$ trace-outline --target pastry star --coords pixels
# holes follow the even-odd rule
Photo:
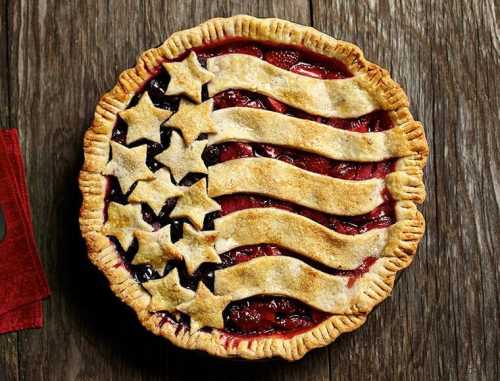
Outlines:
[[[181,131],[186,144],[189,145],[199,137],[200,133],[212,133],[217,132],[214,122],[211,118],[211,114],[213,107],[213,99],[208,100],[200,104],[196,104],[182,98],[178,111],[169,119],[165,125],[169,127],[177,128]]]
[[[183,287],[180,284],[177,268],[175,268],[167,274],[168,275],[160,279],[149,281],[142,284],[152,296],[150,304],[148,308],[151,312],[162,311],[173,312],[179,304],[186,302],[193,299],[195,294],[193,291]]]
[[[172,132],[170,144],[168,148],[155,157],[156,160],[169,168],[176,182],[179,183],[185,175],[191,172],[202,173],[207,173],[207,169],[202,159],[202,154],[207,144],[207,141],[194,141],[193,143],[186,147],[180,135],[176,132]]]
[[[127,145],[138,140],[143,138],[154,142],[161,143],[160,130],[161,124],[173,113],[170,111],[155,107],[147,92],[145,92],[136,106],[119,113],[122,119],[124,119],[128,126],[126,141]]]
[[[180,196],[182,193],[182,189],[174,185],[171,180],[169,169],[162,168],[154,173],[155,179],[151,181],[139,181],[137,185],[129,196],[128,200],[131,202],[145,202],[150,206],[156,215],[160,215],[159,214],[167,199]]]
[[[163,66],[170,76],[170,81],[165,95],[177,95],[184,94],[197,103],[201,103],[201,90],[202,86],[214,78],[214,74],[203,68],[197,59],[196,53],[192,51],[187,58],[180,62],[163,63]]]
[[[175,207],[170,214],[170,218],[187,217],[197,229],[202,229],[204,220],[206,214],[217,211],[221,209],[220,205],[207,195],[206,184],[206,178],[200,180],[191,186],[184,189],[183,193],[177,202]]]
[[[150,264],[161,276],[165,268],[166,263],[170,260],[182,260],[182,256],[180,252],[171,241],[170,230],[170,225],[167,225],[160,230],[153,232],[151,232],[136,230],[134,235],[135,235],[138,241],[138,250],[132,262],[133,265],[142,264]]]
[[[154,173],[146,166],[147,145],[143,145],[133,148],[128,148],[111,140],[112,160],[105,166],[103,173],[106,175],[114,175],[118,180],[122,191],[125,195],[136,180],[147,180],[154,179]]]
[[[206,262],[217,263],[222,261],[215,251],[214,244],[217,234],[215,231],[202,231],[198,232],[188,224],[183,224],[183,238],[174,244],[184,259],[188,273],[191,275],[196,271],[201,264]]]
[[[125,251],[128,249],[133,240],[134,231],[138,230],[153,231],[153,227],[144,221],[142,217],[141,206],[139,205],[124,205],[113,202],[110,202],[108,209],[108,218],[102,229],[102,233],[109,236],[115,236],[118,240]]]
[[[230,302],[231,300],[229,296],[216,296],[207,288],[203,282],[200,282],[195,295],[193,299],[178,306],[176,309],[190,316],[191,320],[191,332],[193,333],[206,326],[216,328],[222,329],[224,325],[223,316],[222,312]]]

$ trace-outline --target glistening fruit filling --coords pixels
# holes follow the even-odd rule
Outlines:
[[[216,200],[221,206],[220,214],[223,216],[242,209],[271,207],[290,211],[308,218],[341,234],[353,235],[363,233],[376,228],[381,228],[389,226],[395,223],[394,205],[393,201],[389,200],[377,207],[369,213],[364,215],[347,217],[343,216],[337,216],[325,213],[285,201],[274,199],[268,197],[257,195],[237,194],[218,197]]]
[[[321,79],[339,79],[353,77],[344,64],[339,61],[293,46],[278,45],[264,42],[251,42],[243,40],[227,40],[223,42],[194,49],[201,64],[205,66],[207,58],[228,54],[247,54],[264,60],[269,63],[282,69],[290,71],[298,74]]]
[[[281,296],[259,296],[232,303],[227,307],[224,313],[225,330],[236,335],[247,336],[278,334],[287,337],[292,333],[296,334],[320,323],[329,317],[328,313],[313,309],[306,305],[296,300]]]
[[[316,325],[328,318],[330,314],[310,307],[296,300],[281,296],[258,296],[231,303],[224,311],[225,330],[243,336],[274,334],[278,333],[283,337],[291,336]],[[230,266],[250,260],[260,256],[287,255],[294,255],[286,250],[273,245],[258,245],[235,249],[222,255],[223,266]],[[377,259],[373,257],[367,257],[359,267],[353,270],[321,269],[331,274],[348,277],[348,288],[352,287],[358,278],[368,271]]]
[[[354,132],[366,133],[367,132],[379,132],[387,130],[394,127],[386,111],[375,111],[357,118],[339,119],[341,118],[327,118],[313,115],[287,105],[273,98],[244,90],[238,90],[230,89],[222,92],[214,96],[214,109],[221,109],[231,107],[246,107],[262,109],[277,112],[298,118],[310,120],[318,123],[322,123],[332,127]]]
[[[224,329],[227,333],[247,338],[258,335],[278,335],[285,338],[294,336],[320,323],[332,315],[325,312],[317,310],[297,300],[277,295],[265,296],[257,296],[233,302],[226,307],[223,314],[225,324]],[[264,244],[237,248],[222,254],[221,259],[222,263],[218,265],[208,264],[204,265],[190,277],[184,265],[179,262],[170,262],[165,270],[165,274],[177,267],[182,286],[195,290],[200,282],[204,282],[209,288],[213,289],[214,270],[240,264],[258,257],[284,255],[301,258],[290,251],[274,245]],[[160,278],[164,274],[158,274],[148,265],[131,265],[130,263],[138,249],[136,239],[126,253],[121,247],[117,241],[112,239],[124,261],[124,264],[133,275],[137,281],[142,283],[154,279]],[[376,257],[367,257],[360,266],[352,270],[341,270],[328,268],[312,261],[305,261],[313,266],[332,275],[347,277],[347,287],[352,288],[356,281],[365,274],[376,261]],[[181,319],[176,319],[172,314],[162,313],[162,324],[168,322],[178,325],[178,329],[189,327],[189,318],[181,313]]]
[[[373,178],[384,178],[389,173],[394,171],[395,165],[395,161],[389,159],[381,162],[369,163],[352,162],[335,160],[311,153],[274,145],[259,143],[228,142],[207,147],[203,156],[206,164],[210,165],[240,158],[253,157],[260,157],[273,158],[312,172],[341,179],[352,180],[363,180]]]
[[[224,311],[224,329],[228,335],[248,337],[259,335],[279,335],[283,337],[291,337],[312,327],[327,319],[330,315],[288,297],[273,295],[267,296],[257,296],[233,302]],[[384,177],[395,170],[394,160],[372,163],[362,163],[332,160],[310,153],[279,146],[259,143],[230,142],[207,147],[203,155],[204,162],[208,166],[234,159],[249,157],[265,157],[283,161],[311,172],[346,180],[363,180]],[[221,205],[222,211],[208,214],[205,219],[204,230],[214,229],[214,219],[247,208],[273,207],[288,210],[306,217],[342,234],[354,235],[363,233],[372,229],[386,227],[395,223],[394,202],[386,192],[384,203],[366,215],[352,217],[334,216],[287,202],[257,195],[239,194],[219,197],[215,200]],[[245,41],[227,41],[219,44],[196,49],[199,61],[205,66],[209,57],[225,54],[249,54],[283,69],[302,75],[327,80],[335,80],[352,76],[341,62],[293,47]],[[259,245],[240,247],[220,255],[222,264],[204,263],[193,275],[189,275],[183,262],[175,261],[167,263],[164,274],[158,274],[148,265],[131,265],[138,248],[137,239],[125,252],[116,239],[112,237],[125,266],[139,283],[162,277],[174,267],[178,269],[181,285],[195,291],[200,281],[213,291],[214,271],[263,256],[285,255],[298,257],[293,253],[275,245]],[[326,118],[308,114],[270,97],[243,90],[231,89],[213,96],[215,110],[230,107],[250,107],[263,109],[325,124],[335,128],[362,133],[379,132],[392,128],[393,124],[386,111],[376,111],[358,118],[346,119]],[[181,97],[165,95],[170,79],[165,70],[161,69],[130,102],[129,107],[134,107],[146,90],[155,106],[177,112]],[[157,230],[166,225],[171,225],[171,236],[173,243],[182,238],[182,225],[189,222],[184,219],[173,219],[169,216],[177,201],[170,198],[157,216],[147,204],[141,205],[143,219]],[[144,140],[137,141],[127,146],[134,147],[144,144],[148,146],[146,164],[154,172],[164,166],[153,158],[170,146],[171,129],[161,126],[161,143],[154,143]],[[312,266],[332,275],[347,277],[347,287],[353,287],[358,279],[364,275],[376,261],[376,257],[367,257],[358,268],[351,270],[337,270],[300,258]],[[128,198],[135,185],[124,195],[115,177],[108,177],[107,189],[105,202],[128,203]],[[112,134],[113,141],[126,145],[127,124],[119,118]],[[162,323],[178,324],[178,329],[189,326],[189,316],[181,314],[180,320],[167,313],[158,313],[163,316]],[[189,186],[206,175],[190,173],[179,184]],[[202,91],[203,100],[209,99],[206,85]],[[206,139],[206,135],[201,135],[198,139]]]

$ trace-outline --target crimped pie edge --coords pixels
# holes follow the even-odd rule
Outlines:
[[[150,296],[125,268],[118,253],[108,238],[102,233],[104,201],[106,189],[106,180],[102,172],[108,160],[111,135],[118,113],[126,108],[131,98],[155,75],[165,60],[172,59],[192,48],[228,38],[239,37],[291,45],[298,45],[317,53],[340,60],[354,74],[367,74],[367,85],[383,108],[391,110],[389,114],[395,125],[406,127],[415,154],[397,159],[396,170],[388,180],[389,191],[398,201],[396,205],[396,220],[404,223],[389,239],[383,255],[372,268],[379,278],[359,300],[363,311],[368,311],[390,295],[397,272],[410,265],[425,228],[424,218],[414,205],[424,201],[426,195],[421,173],[429,152],[422,125],[414,120],[408,108],[407,98],[403,90],[389,76],[387,71],[367,61],[358,47],[352,44],[337,40],[314,29],[279,19],[258,19],[244,14],[227,18],[217,18],[209,20],[193,28],[172,34],[161,46],[144,52],[139,58],[136,66],[121,73],[117,85],[109,92],[102,96],[96,108],[93,123],[84,136],[84,163],[79,179],[83,200],[80,215],[81,232],[86,242],[90,259],[106,276],[114,293],[134,310],[142,324],[153,333],[163,336],[179,347],[201,350],[222,357],[239,357],[250,359],[281,357],[290,361],[299,359],[311,349],[328,345],[342,333],[354,330],[363,324],[369,312],[346,315],[334,315],[309,331],[288,338],[272,337],[260,337],[232,341],[226,334],[214,329],[210,332],[199,331],[192,334],[187,330],[176,331],[176,326],[167,323],[160,326],[161,317],[149,313],[147,309]],[[411,192],[404,192],[402,184],[411,187]]]

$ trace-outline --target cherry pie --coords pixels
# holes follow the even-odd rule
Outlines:
[[[192,29],[175,33],[164,44],[141,55],[135,68],[122,72],[115,88],[100,99],[93,124],[84,137],[85,162],[79,178],[83,195],[80,222],[91,260],[106,275],[115,294],[135,310],[144,327],[183,348],[203,350],[218,356],[256,359],[276,356],[295,361],[311,349],[329,344],[339,335],[362,325],[371,309],[390,294],[397,272],[410,264],[424,231],[424,219],[415,206],[426,198],[421,173],[429,153],[422,125],[411,116],[405,94],[383,69],[365,60],[358,47],[327,36],[311,28],[280,20],[240,16],[210,20]]]

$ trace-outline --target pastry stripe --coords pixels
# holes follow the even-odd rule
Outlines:
[[[264,244],[274,244],[292,251],[317,262],[332,268],[348,270],[356,269],[366,257],[379,257],[383,255],[383,251],[392,230],[397,228],[397,224],[387,228],[374,229],[365,233],[354,235],[346,235],[338,233],[322,225],[307,218],[291,212],[274,208],[254,208],[235,212],[215,220],[215,228],[218,234],[215,244],[216,252],[220,254],[241,246]]]
[[[319,271],[296,258],[275,256],[260,257],[250,261],[220,270],[215,271],[214,289],[215,295],[228,296],[234,301],[243,299],[258,295],[278,295],[291,297],[322,311],[334,314],[351,313],[359,296],[362,292],[363,282],[356,282],[353,288],[347,287],[348,277],[332,275]],[[369,271],[365,276],[370,275]]]
[[[351,216],[366,214],[384,202],[382,193],[385,187],[384,179],[373,179],[356,181],[339,179],[310,172],[279,160],[267,158],[242,158],[225,162],[209,167],[208,174],[208,193],[210,197],[214,197],[236,193],[257,193],[295,203],[313,209],[336,215]]]
[[[326,117],[353,118],[361,116],[382,108],[366,89],[369,87],[369,80],[366,74],[344,79],[318,79],[305,76],[282,69],[256,57],[243,54],[228,54],[207,59],[207,67],[209,71],[215,74],[215,78],[207,84],[210,97],[225,90],[232,89],[242,89],[252,91],[272,97],[286,104],[315,115]]]
[[[244,107],[235,107],[218,110],[212,113],[212,119],[215,123],[217,132],[209,136],[208,143],[209,145],[232,141],[273,144],[301,150],[324,156],[331,159],[364,162],[382,161],[391,158],[408,155],[414,153],[411,141],[407,135],[408,128],[399,126],[383,132],[377,132],[363,133],[347,131],[312,121],[270,111]]]

